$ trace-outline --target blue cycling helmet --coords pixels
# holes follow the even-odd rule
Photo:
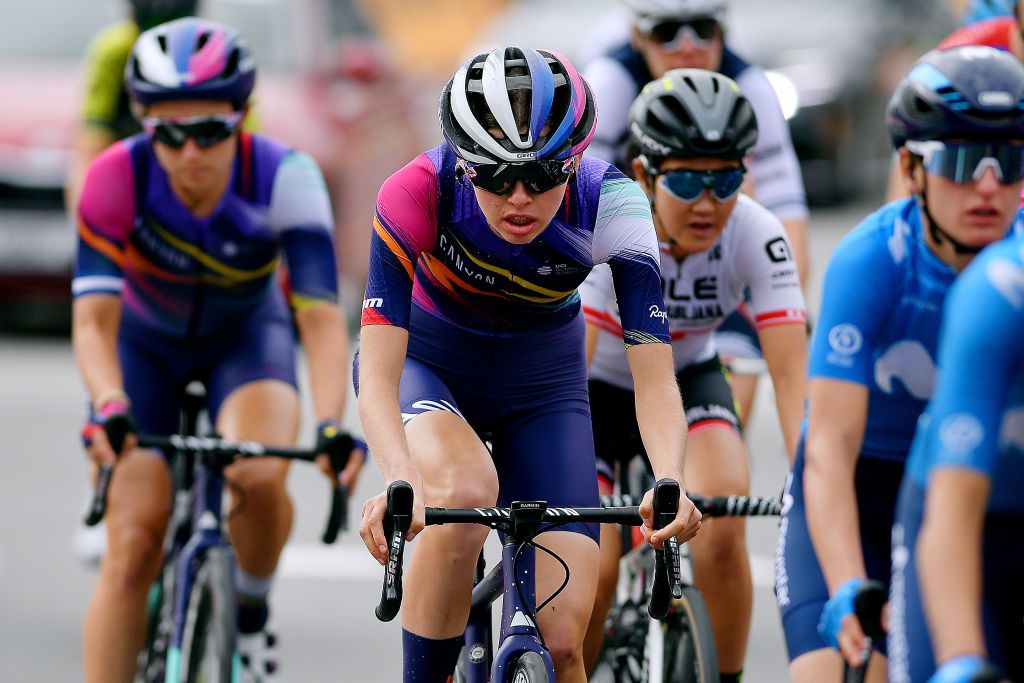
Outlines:
[[[973,0],[964,9],[962,15],[962,22],[965,26],[977,22],[1000,17],[1009,16],[1013,16],[1017,4],[1017,0]]]
[[[444,87],[439,101],[438,112],[443,135],[459,158],[474,163],[514,163],[547,159],[562,160],[583,151],[596,131],[596,106],[590,88],[568,59],[556,52],[522,47],[504,47],[474,57],[465,62]],[[515,112],[515,102],[526,98],[528,103],[525,132],[520,134]],[[491,134],[490,128],[501,129],[500,138]]]
[[[894,147],[898,150],[908,140],[941,140],[956,139],[1001,141],[1010,140],[1024,140],[1024,67],[1018,59],[1007,52],[984,46],[964,46],[945,50],[932,50],[918,60],[893,93],[887,109],[887,125]]]
[[[256,63],[247,45],[234,29],[212,21],[193,18],[183,18],[157,26],[141,34],[133,47],[126,66],[125,85],[133,101],[144,105],[169,100],[222,100],[231,102],[238,110],[248,101],[255,82]]]

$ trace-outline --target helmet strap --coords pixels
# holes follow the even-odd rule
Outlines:
[[[948,242],[953,248],[957,255],[976,254],[983,250],[982,246],[977,247],[966,245],[954,238],[947,230],[943,229],[932,215],[927,205],[927,176],[922,167],[922,181],[920,191],[915,195],[928,224],[929,233],[936,244],[941,246],[944,241]]]

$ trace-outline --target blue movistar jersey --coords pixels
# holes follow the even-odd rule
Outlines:
[[[909,475],[924,488],[929,473],[936,467],[963,467],[983,472],[993,481],[988,509],[1001,512],[1024,512],[1024,237],[1016,237],[988,249],[967,269],[949,295],[949,313],[942,326],[939,359],[940,371],[935,393],[926,412],[921,418],[908,465]]]
[[[861,452],[863,456],[902,461],[910,449],[917,421],[933,391],[936,349],[946,295],[957,273],[933,254],[925,242],[916,201],[910,198],[888,204],[867,218],[843,240],[831,258],[825,278],[820,321],[815,332],[810,361],[810,376],[848,381],[864,385],[869,389],[868,414]],[[1011,232],[1019,232],[1023,218],[1018,214]]]

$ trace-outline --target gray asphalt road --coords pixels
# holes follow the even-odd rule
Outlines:
[[[85,466],[77,436],[83,411],[83,393],[67,342],[0,338],[0,428],[5,450],[0,490],[0,680],[11,683],[80,681],[81,622],[96,573],[76,559],[71,545],[86,503]],[[282,563],[274,595],[274,625],[281,635],[282,680],[288,683],[316,683],[328,681],[401,680],[400,630],[397,623],[380,624],[372,614],[379,595],[381,571],[351,532],[330,549],[317,543],[327,506],[326,481],[310,467],[295,466],[289,483],[297,508],[295,531]],[[756,683],[787,681],[782,639],[770,587],[776,525],[770,521],[751,521],[749,534],[756,586],[756,601],[746,680]],[[763,387],[750,436],[754,494],[778,494],[784,478],[785,455],[771,405],[770,388]],[[814,214],[811,241],[817,280],[836,241],[867,212],[864,206]],[[353,513],[382,486],[378,473],[371,467],[356,492]],[[811,310],[817,309],[817,288],[811,286]]]

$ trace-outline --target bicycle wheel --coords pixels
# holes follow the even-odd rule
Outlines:
[[[172,564],[166,564],[157,580],[151,586],[147,600],[147,616],[146,639],[137,659],[136,683],[164,683],[165,677],[167,653],[173,628],[174,568]]]
[[[674,601],[672,613],[662,625],[661,634],[661,680],[674,683],[719,683],[719,673],[717,653],[711,622],[704,599],[694,586],[685,586],[681,600]]]
[[[548,674],[547,668],[543,659],[540,655],[535,652],[529,651],[520,656],[512,668],[511,683],[551,683]]]
[[[224,548],[215,547],[209,549],[204,556],[189,597],[181,655],[182,666],[180,679],[181,683],[232,683],[233,671],[236,648],[236,605],[233,581],[232,561]]]

